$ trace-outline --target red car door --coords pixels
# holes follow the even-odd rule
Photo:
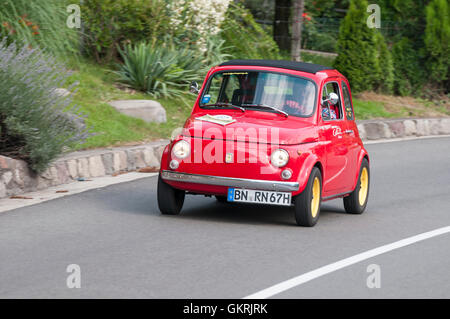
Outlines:
[[[349,160],[349,134],[345,132],[348,128],[343,112],[342,103],[342,97],[339,82],[332,80],[326,83],[323,87],[322,96],[322,100],[326,99],[331,92],[336,93],[339,97],[338,103],[334,106],[329,103],[324,103],[321,108],[321,138],[326,144],[326,157],[323,181],[323,197],[328,197],[348,191],[351,183],[351,164]]]
[[[348,141],[349,159],[350,180],[351,188],[353,187],[354,179],[357,174],[359,174],[358,159],[359,154],[361,149],[361,145],[359,143],[359,136],[357,126],[355,121],[353,108],[352,103],[350,90],[348,84],[343,80],[341,80],[341,85],[343,106],[346,123],[346,129],[344,132]],[[353,189],[349,189],[350,192]]]

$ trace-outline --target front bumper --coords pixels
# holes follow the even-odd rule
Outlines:
[[[271,181],[267,180],[245,179],[226,177],[194,174],[162,170],[161,175],[162,179],[169,181],[210,185],[231,187],[251,189],[264,190],[270,191],[293,192],[298,191],[299,187],[299,182],[293,182]]]

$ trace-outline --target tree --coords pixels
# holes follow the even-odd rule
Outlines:
[[[367,27],[366,21],[368,16],[367,11],[368,2],[365,0],[352,0],[346,15],[341,24],[338,37],[337,48],[338,55],[333,66],[347,77],[352,87],[352,91],[357,92],[372,89],[380,73],[380,65],[377,61],[376,30]]]
[[[424,40],[427,53],[427,68],[429,72],[430,79],[437,84],[443,84],[448,81],[450,64],[450,12],[447,0],[432,0],[426,8],[426,23],[425,36]]]
[[[391,53],[388,48],[384,38],[380,32],[376,32],[375,38],[376,42],[377,56],[377,62],[378,66],[376,69],[379,73],[375,77],[374,89],[381,92],[388,93],[392,93],[394,82],[394,70],[393,61]]]
[[[392,50],[392,54],[394,65],[394,93],[404,96],[416,93],[423,83],[424,73],[419,60],[417,51],[413,45],[413,41],[405,37],[393,45]]]
[[[273,37],[276,42],[281,50],[289,51],[291,43],[290,42],[290,26],[289,21],[291,13],[291,0],[275,0],[275,15],[273,23]]]
[[[304,6],[304,0],[294,0],[294,10],[292,28],[292,39],[291,56],[293,61],[301,61],[301,43],[302,25]]]

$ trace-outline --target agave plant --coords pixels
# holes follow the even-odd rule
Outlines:
[[[179,51],[171,50],[166,47],[144,43],[140,43],[136,45],[127,44],[123,50],[118,49],[123,59],[124,63],[119,66],[119,70],[115,73],[119,75],[119,80],[133,88],[147,93],[156,97],[163,96],[170,96],[179,95],[183,86],[189,79],[187,78],[188,72],[177,64]]]

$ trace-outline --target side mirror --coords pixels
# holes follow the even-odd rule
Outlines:
[[[339,99],[338,95],[335,93],[333,92],[328,95],[327,99],[323,100],[323,104],[325,102],[329,102],[330,104],[335,105],[338,103]]]
[[[196,81],[192,81],[190,85],[190,89],[189,90],[191,93],[198,94],[200,90],[199,87],[198,83]]]

